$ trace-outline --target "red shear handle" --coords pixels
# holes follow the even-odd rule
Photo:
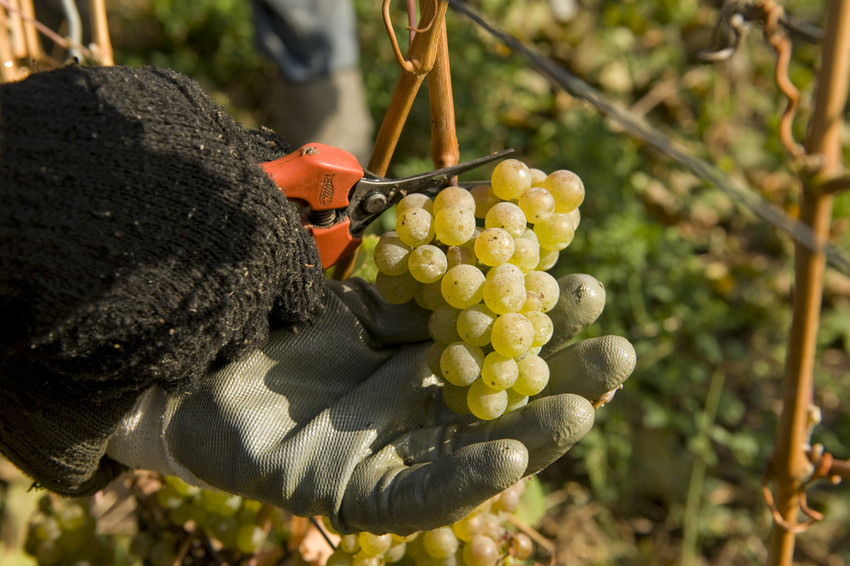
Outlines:
[[[365,173],[356,158],[348,152],[332,146],[318,143],[310,143],[279,159],[259,164],[289,200],[298,200],[314,211],[340,209],[348,207],[350,203],[349,196],[352,189]],[[330,267],[354,251],[361,240],[351,236],[350,222],[347,217],[344,221],[327,226],[317,226],[305,222],[305,228],[311,232],[318,248],[323,268]]]
[[[355,157],[344,150],[320,143],[310,143],[283,157],[273,161],[260,164],[263,169],[288,198],[301,201],[312,210],[326,210],[344,208],[349,205],[349,194],[352,188],[364,176],[364,171]]]
[[[342,259],[347,257],[356,250],[361,240],[352,236],[350,229],[350,221],[347,217],[345,220],[333,225],[329,227],[320,227],[309,225],[305,227],[312,233],[317,245],[323,269],[327,269],[337,263]]]

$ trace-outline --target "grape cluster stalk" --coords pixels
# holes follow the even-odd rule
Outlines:
[[[428,331],[434,342],[426,358],[430,370],[443,380],[443,398],[447,406],[459,414],[470,414],[482,420],[491,420],[527,404],[530,397],[539,394],[549,382],[549,367],[538,354],[553,335],[553,325],[547,313],[558,302],[559,283],[546,271],[555,265],[562,250],[570,245],[580,221],[579,207],[586,193],[581,179],[572,171],[560,170],[547,174],[516,159],[507,159],[496,165],[489,184],[467,189],[449,186],[432,199],[422,194],[408,194],[398,204],[395,230],[384,233],[375,248],[374,259],[378,272],[375,284],[380,294],[390,303],[400,304],[413,300],[431,312]]]

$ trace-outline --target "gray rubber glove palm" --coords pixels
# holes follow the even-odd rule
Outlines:
[[[266,347],[201,378],[198,389],[189,394],[170,394],[156,387],[147,393],[110,442],[107,454],[128,466],[156,470],[202,486],[210,486],[275,505],[302,516],[326,515],[341,532],[360,531],[406,533],[446,524],[463,516],[483,501],[553,462],[590,430],[595,412],[587,398],[595,398],[620,385],[634,369],[634,350],[624,338],[606,337],[583,341],[580,362],[576,363],[575,346],[551,351],[552,382],[547,393],[521,409],[488,423],[454,414],[442,403],[438,381],[427,369],[427,313],[414,304],[388,305],[360,279],[343,283],[331,282],[325,310],[312,324],[274,332]],[[561,344],[598,316],[604,304],[604,289],[590,276],[570,276],[562,280],[563,297],[552,316],[561,331],[555,339]],[[570,393],[559,385],[563,375],[581,383],[585,397]]]

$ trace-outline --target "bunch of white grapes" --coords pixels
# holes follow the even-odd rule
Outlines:
[[[178,561],[179,548],[185,547],[185,562],[211,563],[212,547],[223,561],[231,564],[242,563],[266,549],[283,544],[286,535],[281,528],[272,528],[267,532],[261,524],[266,520],[261,517],[263,509],[271,512],[269,521],[270,525],[284,525],[286,516],[280,509],[266,509],[262,503],[220,491],[203,489],[187,484],[177,477],[164,477],[162,487],[139,506],[138,532],[130,544],[129,551],[132,556],[152,566],[171,566]],[[211,548],[204,547],[200,538],[191,534],[202,531]],[[187,547],[187,539],[192,539],[193,545]]]
[[[412,300],[433,312],[429,320],[429,331],[434,343],[427,358],[430,369],[444,379],[443,396],[447,405],[456,412],[489,420],[527,404],[528,398],[541,392],[549,381],[549,365],[537,354],[553,335],[553,324],[546,313],[558,302],[559,284],[547,271],[558,261],[559,253],[571,243],[580,220],[579,207],[585,195],[582,180],[569,170],[558,170],[548,175],[513,158],[500,162],[492,173],[490,185],[480,185],[468,190],[456,186],[443,189],[433,200],[422,194],[409,194],[398,203],[396,229],[382,235],[373,253],[378,273],[375,286],[386,301],[399,304]]]
[[[525,482],[521,481],[480,506],[467,516],[451,525],[402,537],[390,534],[376,535],[365,532],[342,536],[337,548],[327,561],[326,566],[378,566],[400,562],[406,556],[418,566],[495,566],[499,564],[509,564],[529,558],[533,551],[533,542],[527,534],[514,532],[510,527],[509,515],[515,510],[525,487]]]
[[[70,564],[109,564],[115,551],[115,541],[96,532],[96,519],[92,516],[90,507],[84,500],[52,498],[47,494],[39,500],[38,511],[30,518],[24,550],[36,559],[38,566],[48,566]]]

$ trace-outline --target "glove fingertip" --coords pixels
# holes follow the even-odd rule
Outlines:
[[[559,458],[588,433],[594,424],[595,412],[591,403],[582,396],[571,394],[545,396],[535,400],[525,407],[503,418],[511,419],[516,418],[518,422],[504,422],[512,430],[523,431],[523,440],[531,455],[525,475],[537,473]]]
[[[521,442],[511,439],[499,439],[464,446],[433,462],[388,470],[378,474],[379,470],[367,469],[350,485],[335,525],[344,532],[363,530],[375,533],[391,532],[401,535],[448,525],[464,517],[480,504],[511,486],[523,477],[528,466],[529,452]]]
[[[548,389],[554,393],[574,393],[591,400],[596,399],[608,392],[619,387],[634,371],[636,364],[636,353],[632,344],[622,336],[610,335],[581,341],[555,353],[547,359],[552,372]]]

